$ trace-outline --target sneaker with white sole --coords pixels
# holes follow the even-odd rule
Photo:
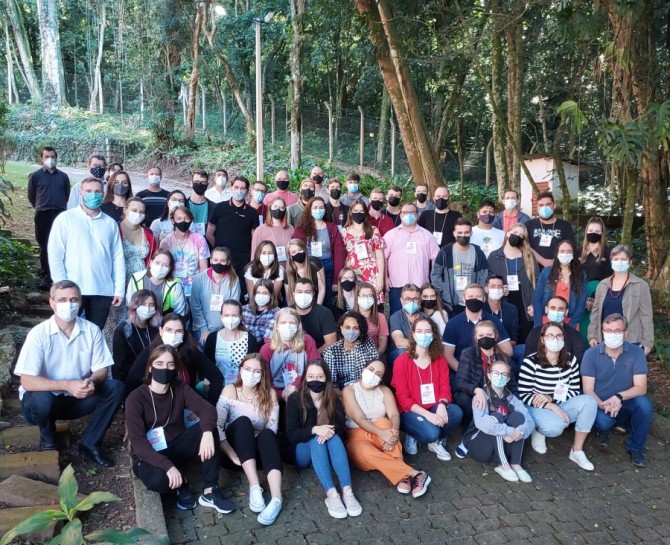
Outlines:
[[[197,503],[188,483],[184,482],[181,487],[178,488],[176,493],[177,499],[177,507],[181,510],[190,510],[196,508]]]
[[[265,501],[263,497],[263,489],[259,485],[255,485],[249,489],[249,507],[252,512],[256,513],[260,513],[264,510],[266,506]]]
[[[441,441],[437,441],[427,445],[428,450],[436,454],[437,458],[442,461],[447,461],[451,460],[451,456],[449,452],[445,449]]]
[[[267,505],[259,515],[258,514],[257,521],[261,524],[267,526],[272,525],[276,520],[282,508],[282,502],[277,497],[273,497]]]
[[[537,431],[533,431],[531,437],[531,445],[534,451],[540,454],[544,454],[547,452],[546,441],[546,437],[542,434]]]
[[[408,476],[399,481],[396,487],[397,491],[402,494],[408,494],[411,492],[412,488],[412,479]]]
[[[468,451],[462,441],[455,449],[455,453],[458,458],[463,459],[467,456]]]
[[[404,448],[405,452],[409,455],[416,455],[418,451],[418,444],[415,438],[407,434],[406,433],[404,444]]]
[[[511,482],[519,482],[519,478],[516,472],[511,468],[506,469],[499,466],[494,468],[494,471],[498,474],[505,480]]]
[[[586,455],[584,451],[577,451],[571,450],[569,455],[569,459],[575,463],[581,468],[587,471],[594,471],[594,465],[589,460]]]
[[[342,500],[345,506],[348,515],[352,517],[358,516],[362,514],[362,507],[354,495],[353,491],[349,490],[348,492],[343,492],[342,496]]]
[[[412,494],[413,498],[418,498],[425,494],[429,485],[431,481],[431,477],[427,475],[424,471],[421,471],[415,475],[413,479],[413,485]]]
[[[222,492],[218,487],[214,487],[209,494],[202,493],[199,498],[198,503],[202,506],[212,508],[223,514],[229,514],[235,510],[235,503],[231,500],[224,497]]]
[[[520,470],[514,470],[517,476],[519,481],[525,483],[529,483],[533,482],[531,477],[527,471],[523,469],[518,469]]]
[[[342,519],[347,517],[347,510],[341,499],[339,494],[335,493],[334,495],[326,497],[325,501],[328,511],[329,515],[334,518]]]

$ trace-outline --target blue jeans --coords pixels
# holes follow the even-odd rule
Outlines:
[[[332,258],[320,258],[324,268],[325,278],[325,295],[323,305],[330,310],[333,296],[332,288],[333,282],[333,273],[334,267]]]
[[[515,377],[518,379],[521,366],[524,358],[525,348],[525,344],[516,344],[513,349],[513,354],[510,360],[510,364]]]
[[[448,423],[441,428],[431,423],[423,416],[407,411],[402,412],[400,416],[400,427],[402,431],[411,436],[419,443],[432,443],[443,439],[447,439],[452,432],[457,429],[463,417],[463,413],[460,407],[452,402],[447,408]],[[435,413],[439,405],[435,405],[429,412]]]
[[[301,469],[312,466],[323,488],[326,492],[335,487],[331,472],[331,466],[335,471],[341,487],[351,486],[351,477],[346,450],[341,438],[337,434],[323,444],[319,444],[317,435],[307,442],[296,444],[296,466]]]
[[[568,414],[570,423],[575,423],[575,431],[587,433],[591,431],[598,410],[597,403],[593,397],[586,395],[579,395],[557,404],[562,409]],[[560,416],[548,409],[527,406],[528,409],[535,423],[536,431],[548,437],[558,437],[568,426]]]
[[[402,309],[402,305],[400,300],[401,298],[401,294],[402,288],[390,288],[389,293],[389,300],[390,312],[389,316],[391,316],[396,312]]]
[[[617,425],[629,426],[631,431],[630,436],[627,442],[627,450],[635,452],[643,452],[649,430],[653,416],[653,405],[647,396],[640,396],[624,401],[620,410],[616,418],[609,416],[603,410],[598,409],[594,425],[597,432],[607,432]]]

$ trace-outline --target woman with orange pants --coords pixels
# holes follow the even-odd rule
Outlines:
[[[375,360],[367,364],[363,371],[360,380],[347,386],[343,391],[343,401],[347,418],[347,426],[349,430],[346,442],[346,448],[351,465],[363,471],[379,471],[403,494],[411,494],[416,499],[426,492],[431,479],[425,472],[415,470],[404,462],[399,437],[400,418],[394,395],[389,388],[380,384],[386,369],[383,361]]]

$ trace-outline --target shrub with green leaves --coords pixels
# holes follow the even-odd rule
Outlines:
[[[31,271],[36,271],[36,259],[30,246],[20,243],[16,241],[0,237],[0,286],[11,286],[18,287],[28,285],[34,275]]]

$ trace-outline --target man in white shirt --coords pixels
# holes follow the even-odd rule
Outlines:
[[[78,285],[82,294],[80,310],[84,311],[86,319],[103,329],[110,310],[110,306],[120,306],[123,302],[125,290],[125,263],[118,225],[113,219],[100,211],[103,197],[103,186],[101,180],[89,177],[82,181],[80,186],[81,198],[80,205],[59,215],[54,222],[49,238],[48,245],[49,264],[53,281],[70,280]]]
[[[487,258],[491,252],[502,247],[504,240],[505,233],[500,229],[494,228],[492,224],[495,218],[495,204],[492,200],[486,199],[481,201],[478,212],[478,223],[473,228],[470,242],[480,247]]]
[[[14,373],[20,377],[21,384],[19,392],[24,416],[27,422],[40,427],[40,449],[45,450],[55,450],[55,420],[77,419],[92,413],[90,422],[79,444],[80,453],[89,457],[101,467],[110,467],[114,464],[105,456],[101,449],[103,438],[124,398],[124,386],[122,382],[108,377],[113,361],[100,329],[86,320],[76,317],[82,300],[79,288],[74,282],[64,280],[56,282],[51,288],[49,303],[55,315],[33,328],[29,333],[19,355]]]

